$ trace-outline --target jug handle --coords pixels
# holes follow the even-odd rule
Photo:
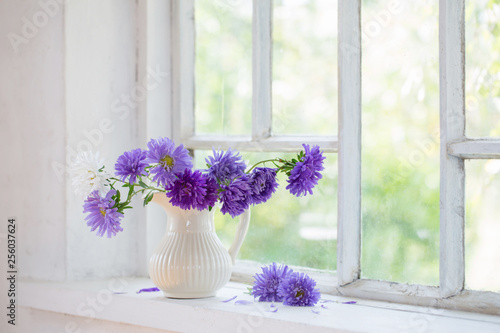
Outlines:
[[[235,238],[228,251],[232,261],[233,266],[235,263],[236,257],[242,245],[247,233],[249,225],[250,219],[250,209],[246,209],[245,212],[240,215],[240,219],[237,228]]]

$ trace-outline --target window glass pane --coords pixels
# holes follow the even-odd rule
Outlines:
[[[325,0],[275,0],[273,11],[273,79],[272,87],[273,113],[273,134],[302,134],[335,135],[337,131],[337,1]]]
[[[252,4],[252,0],[229,1],[195,0],[195,9],[196,49],[195,56],[195,129],[197,134],[249,135],[251,131],[252,83]]]
[[[500,9],[500,0],[475,0],[466,2],[465,22],[466,26],[466,100],[467,134],[471,136],[500,136]]]
[[[484,290],[500,292],[500,222],[498,204],[500,197],[500,160],[466,160],[466,220],[465,243],[466,275],[466,289]]]
[[[336,270],[337,204],[337,154],[326,154],[325,169],[317,187],[313,190],[314,194],[298,198],[292,195],[285,189],[287,184],[285,175],[279,174],[279,186],[276,192],[268,202],[251,207],[251,220],[249,230],[238,257],[240,259],[252,260],[264,263],[277,262],[320,269]],[[216,231],[223,243],[229,248],[234,236],[238,219],[233,220],[228,214],[224,215],[218,210],[215,215]],[[257,161],[278,157],[291,158],[297,154],[259,153],[246,153],[242,154],[248,166]],[[195,154],[195,168],[206,168],[205,158],[212,152],[197,150]],[[266,166],[272,167],[272,164]]]
[[[362,10],[362,44],[363,48],[362,67],[363,146],[362,153],[362,277],[409,283],[437,285],[439,280],[439,126],[438,1],[382,1],[364,0]]]

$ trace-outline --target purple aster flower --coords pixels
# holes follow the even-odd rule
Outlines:
[[[313,194],[312,190],[314,187],[322,177],[320,171],[324,170],[323,161],[325,158],[317,145],[310,149],[309,145],[303,144],[305,151],[305,153],[302,158],[298,161],[290,172],[287,182],[289,183],[286,188],[290,191],[290,193],[298,197],[302,195]]]
[[[152,180],[163,186],[167,187],[171,185],[175,179],[175,174],[184,172],[185,168],[193,168],[192,160],[187,150],[183,148],[183,145],[176,147],[173,141],[165,137],[166,138],[152,139],[147,144],[149,150],[147,152],[147,162],[157,164],[159,164],[150,170],[150,173],[154,175]]]
[[[242,158],[237,151],[229,149],[225,152],[221,150],[216,151],[213,149],[213,156],[208,156],[205,160],[208,166],[208,175],[220,183],[225,183],[235,178],[243,175],[246,168],[246,166]]]
[[[222,204],[221,212],[224,214],[229,213],[233,218],[243,213],[252,203],[251,189],[250,187],[249,180],[246,176],[242,176],[244,177],[234,179],[229,185],[222,185],[221,188],[220,196]]]
[[[254,276],[255,280],[253,286],[252,292],[251,294],[255,297],[259,297],[259,302],[265,301],[268,302],[279,302],[283,301],[283,297],[278,294],[278,289],[283,280],[286,280],[293,272],[288,266],[284,265],[278,266],[274,261],[271,265],[262,267],[262,273],[258,273]]]
[[[189,169],[185,169],[182,174],[177,174],[177,178],[169,188],[167,188],[167,197],[171,198],[170,203],[183,209],[195,209],[202,210],[214,205],[217,199],[217,185],[214,180],[210,179],[207,175],[201,173],[198,169],[193,172]]]
[[[120,176],[120,181],[126,182],[127,177],[129,177],[129,183],[132,184],[136,182],[137,177],[143,176],[147,175],[145,168],[149,165],[145,162],[146,158],[146,151],[139,149],[135,149],[125,153],[118,157],[117,162],[115,165],[116,176]]]
[[[278,183],[276,179],[276,169],[268,168],[255,168],[250,175],[250,183],[252,199],[253,204],[258,204],[263,203],[270,199],[273,194],[278,186]]]
[[[90,213],[85,219],[87,221],[87,225],[91,227],[91,232],[98,228],[97,235],[102,237],[106,233],[107,237],[110,238],[116,235],[119,231],[123,231],[120,225],[120,220],[123,216],[123,214],[117,211],[117,208],[113,208],[116,202],[111,197],[116,194],[116,190],[110,190],[104,198],[99,195],[98,191],[93,191],[85,200],[83,207],[84,207],[83,213]]]
[[[319,300],[321,296],[319,290],[314,288],[316,286],[316,282],[306,274],[294,272],[286,279],[282,281],[278,289],[278,293],[283,299],[283,304],[291,306],[314,306]]]

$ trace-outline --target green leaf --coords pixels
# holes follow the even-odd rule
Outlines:
[[[139,181],[139,185],[144,188],[148,188],[148,185],[146,184],[140,179]]]
[[[153,198],[154,193],[152,191],[148,193],[144,199],[143,207],[144,206],[146,206]]]
[[[133,194],[134,188],[132,185],[131,187],[129,187],[128,197],[129,199],[131,198]]]
[[[115,195],[113,196],[115,203],[119,203],[121,198],[121,196],[120,191],[117,190]]]

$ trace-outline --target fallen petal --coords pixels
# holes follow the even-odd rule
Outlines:
[[[239,300],[234,303],[236,305],[245,305],[252,304],[253,302],[245,300]]]
[[[320,312],[321,311],[317,311],[312,309],[311,311],[316,314],[319,314]]]
[[[323,304],[321,304],[321,307],[325,309],[328,309],[328,307]]]
[[[152,288],[149,288],[141,289],[138,291],[137,292],[137,293],[148,292],[154,292],[161,291],[156,287]]]
[[[231,301],[237,298],[237,296],[234,296],[226,300],[220,301],[226,303]]]
[[[332,300],[321,300],[320,303],[325,303],[332,302],[336,302]]]
[[[125,294],[128,292],[113,292],[113,294]]]
[[[341,304],[355,304],[358,302],[354,301],[350,301],[346,302],[342,302]]]
[[[278,311],[278,308],[276,307],[272,308],[272,307],[268,310],[265,311],[269,312],[273,312],[274,313]]]

